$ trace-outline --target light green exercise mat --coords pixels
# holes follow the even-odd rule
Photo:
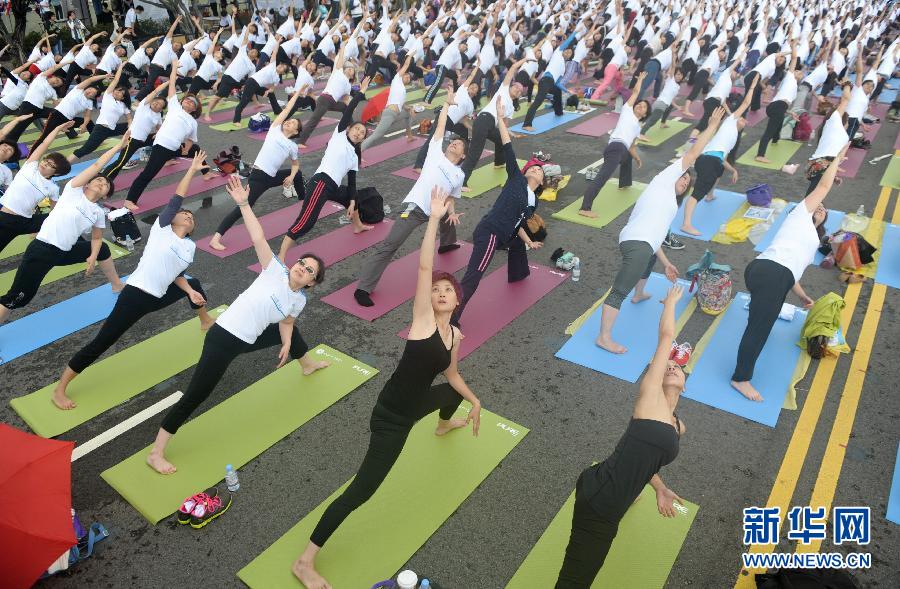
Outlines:
[[[100,475],[149,521],[154,524],[174,513],[184,499],[221,481],[227,464],[241,467],[377,374],[377,370],[325,345],[320,345],[309,352],[313,359],[330,361],[331,365],[306,377],[297,362],[293,361],[232,396],[185,424],[171,440],[165,455],[179,469],[173,475],[160,475],[145,463],[150,445]]]
[[[13,239],[0,254],[0,260],[9,258],[23,253],[33,238],[29,235],[20,235]]]
[[[900,157],[894,154],[880,182],[880,185],[896,189],[900,189]]]
[[[413,429],[397,462],[385,481],[368,502],[350,515],[317,556],[317,569],[335,589],[363,589],[396,573],[496,467],[526,434],[528,430],[488,411],[482,410],[480,436],[472,437],[471,426],[439,437],[433,434],[438,416],[433,414],[420,421]],[[299,589],[303,586],[291,573],[291,564],[305,548],[311,533],[325,510],[344,490],[345,484],[239,572],[238,577],[253,589]],[[462,417],[467,410],[461,407],[456,416]]]
[[[783,139],[776,143],[769,143],[765,156],[771,163],[762,163],[755,160],[759,145],[756,141],[745,153],[738,158],[737,163],[750,166],[774,170],[779,170],[788,163],[792,156],[798,151],[802,144],[798,142]]]
[[[592,585],[592,589],[610,588],[661,589],[665,583],[699,507],[693,503],[685,502],[686,514],[679,511],[675,518],[665,518],[658,513],[655,493],[649,485],[644,488],[638,502],[631,507],[620,522],[618,532],[601,570]],[[553,588],[557,581],[570,535],[574,505],[574,492],[549,525],[505,589]]]
[[[481,195],[495,188],[502,186],[507,181],[507,174],[505,165],[499,168],[494,167],[493,161],[475,169],[469,179],[468,186],[471,190],[467,192],[463,191],[462,196],[469,198],[473,198]],[[520,168],[526,163],[526,160],[516,159]]]
[[[57,408],[51,401],[56,382],[28,395],[12,399],[10,403],[12,407],[36,434],[46,437],[58,436],[84,423],[194,365],[199,359],[205,334],[200,330],[199,319],[194,318],[95,363],[69,385],[67,393],[77,405],[75,409],[64,411]],[[223,306],[209,312],[214,318],[227,307]]]
[[[650,128],[646,134],[647,140],[640,140],[637,145],[658,146],[682,131],[688,128],[690,124],[683,121],[668,121],[666,128],[662,128],[659,123]]]
[[[44,279],[41,284],[44,285],[49,283],[84,271],[87,266],[83,263],[79,263],[65,266],[57,266],[51,269]],[[7,292],[11,287],[15,278],[16,270],[10,270],[0,274],[0,292]],[[129,251],[112,243],[107,241],[107,242],[114,260],[129,254]],[[95,268],[94,274],[102,276],[102,272],[99,268]]]
[[[636,182],[626,189],[618,189],[618,179],[610,178],[598,194],[592,205],[592,211],[599,215],[595,218],[589,218],[578,214],[582,204],[583,197],[579,197],[576,201],[568,205],[559,211],[551,215],[554,218],[600,229],[604,227],[633,205],[646,187],[644,183]]]

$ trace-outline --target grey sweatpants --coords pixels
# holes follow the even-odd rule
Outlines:
[[[619,310],[621,304],[630,292],[640,280],[648,278],[656,262],[657,258],[650,245],[646,241],[629,240],[619,243],[622,264],[616,276],[611,291],[603,303]]]
[[[385,108],[381,115],[381,119],[371,135],[366,138],[361,145],[361,149],[364,150],[371,146],[376,141],[382,138],[389,130],[397,120],[401,120],[404,124],[404,128],[409,125],[410,117],[408,110],[401,106],[399,113],[390,108]]]
[[[409,208],[396,219],[388,236],[375,247],[375,253],[368,262],[356,288],[371,294],[376,287],[384,271],[391,261],[394,255],[417,227],[428,222],[429,218],[424,211],[414,204],[410,203]],[[447,222],[446,214],[441,220],[439,226],[440,246],[456,244],[456,227]]]

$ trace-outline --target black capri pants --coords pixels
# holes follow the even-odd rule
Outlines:
[[[231,94],[233,90],[238,88],[242,85],[229,75],[223,75],[220,81],[215,95],[221,98],[228,98]]]
[[[687,100],[694,101],[699,97],[701,93],[705,94],[709,89],[709,78],[710,74],[709,70],[701,69],[695,73],[691,90],[687,97]]]
[[[632,156],[627,147],[621,141],[610,141],[603,153],[604,161],[596,176],[584,193],[581,210],[588,211],[592,209],[593,203],[597,195],[618,167],[619,171],[619,188],[625,188],[632,185]]]
[[[260,196],[269,189],[282,186],[285,180],[290,174],[290,169],[280,169],[274,177],[259,169],[254,167],[251,171],[249,178],[249,191],[248,202],[251,209]],[[239,207],[235,207],[223,219],[219,225],[217,231],[220,235],[224,235],[242,215]],[[302,172],[298,170],[293,181],[293,185],[298,194],[299,200],[304,200],[304,188]]]
[[[40,135],[31,146],[30,150],[33,151],[48,137],[53,130],[71,121],[75,121],[75,126],[79,126],[84,123],[84,119],[81,117],[70,119],[55,109],[51,109],[43,129]],[[94,126],[93,122],[88,122],[88,128],[92,131]],[[66,133],[74,133],[74,129],[72,129]]]
[[[127,200],[136,204],[149,183],[151,182],[167,162],[179,156],[180,150],[171,150],[161,145],[155,144],[152,148],[148,162],[144,168],[134,181],[129,189]]]
[[[184,291],[173,282],[162,297],[158,298],[134,286],[126,285],[118,297],[113,309],[92,341],[75,353],[68,363],[69,368],[80,374],[106,351],[129,329],[139,320],[149,314],[167,307],[183,298],[187,299],[191,307],[196,310],[203,307],[193,303]],[[185,277],[187,281],[194,290],[207,298],[198,279]]]
[[[31,218],[0,211],[0,252],[2,252],[12,240],[21,235],[36,234],[49,214],[33,214]]]
[[[134,155],[138,150],[151,144],[155,136],[150,134],[146,139],[142,140],[130,138],[124,149],[119,152],[113,163],[103,170],[101,174],[113,180],[123,170],[124,166]]]
[[[621,304],[638,282],[649,277],[658,258],[648,242],[634,240],[627,240],[618,244],[622,260],[621,265],[617,274],[610,292],[603,303],[618,310]]]
[[[184,424],[192,413],[207,399],[219,382],[230,364],[241,354],[281,345],[278,323],[268,325],[252,345],[235,336],[218,324],[214,324],[205,337],[201,355],[185,394],[171,409],[163,420],[161,428],[172,435]],[[308,351],[308,347],[296,327],[293,330],[290,345],[290,357],[295,360],[302,358]]]
[[[195,75],[191,80],[188,92],[192,94],[198,95],[200,91],[205,90],[210,90],[215,83],[211,80],[208,81],[197,75]]]
[[[695,160],[696,179],[691,196],[698,201],[706,197],[713,189],[716,183],[724,172],[724,161],[718,157],[713,155],[703,154]]]
[[[97,150],[104,141],[112,137],[121,137],[129,127],[127,122],[117,123],[115,128],[111,129],[103,125],[94,125],[86,142],[80,147],[73,152],[76,157],[81,158],[92,153]]]
[[[721,105],[721,101],[717,98],[713,97],[707,97],[703,102],[703,107],[704,111],[696,127],[697,131],[702,133],[708,127],[710,116],[711,118],[713,112]]]
[[[744,88],[748,90],[751,86],[754,79],[758,79],[759,81],[754,89],[751,101],[750,108],[751,111],[757,111],[761,106],[761,100],[763,88],[763,82],[760,78],[760,74],[752,70],[744,76]]]
[[[349,191],[343,190],[325,173],[320,172],[311,177],[305,192],[308,197],[303,199],[303,204],[297,218],[287,231],[286,236],[297,241],[312,230],[325,203],[329,200],[336,202],[349,209],[350,199]]]
[[[425,102],[431,104],[442,84],[445,77],[450,78],[453,83],[454,93],[457,89],[459,84],[457,72],[442,65],[438,65],[435,71],[436,77],[434,82],[427,91],[425,97]]]
[[[778,100],[770,103],[766,108],[766,113],[768,117],[766,127],[759,143],[757,156],[765,156],[769,142],[776,143],[778,142],[788,107],[788,103],[783,100]]]
[[[467,148],[467,155],[461,166],[464,173],[464,186],[466,186],[469,178],[473,172],[476,165],[480,158],[488,139],[494,143],[494,165],[499,167],[506,164],[505,153],[494,116],[489,113],[481,112],[474,120],[472,128],[471,140]]]
[[[42,281],[53,267],[84,263],[91,253],[91,242],[80,238],[69,251],[64,251],[51,244],[35,239],[28,246],[24,254],[9,291],[0,298],[0,304],[9,309],[21,308],[28,304],[36,294]],[[111,253],[107,244],[103,243],[97,258],[99,262],[110,258]]]
[[[250,76],[246,81],[242,90],[240,100],[234,111],[233,119],[233,123],[237,124],[241,121],[242,113],[245,108],[250,102],[254,96],[261,96],[265,94],[266,90],[254,79]],[[269,102],[274,110],[280,111],[281,109],[274,92],[268,93]]]

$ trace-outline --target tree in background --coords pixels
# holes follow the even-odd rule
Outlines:
[[[4,43],[11,45],[11,50],[17,52],[21,64],[24,61],[26,56],[24,44],[26,28],[27,15],[31,8],[31,4],[26,0],[10,0],[10,15],[6,18],[0,18],[0,36],[2,36]],[[8,20],[12,19],[12,28],[10,30]]]

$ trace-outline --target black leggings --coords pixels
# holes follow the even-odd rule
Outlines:
[[[80,238],[69,251],[64,251],[55,246],[36,239],[29,244],[17,269],[13,283],[8,292],[0,298],[0,304],[10,309],[22,308],[29,303],[37,293],[41,283],[53,267],[84,263],[91,253],[91,242]],[[103,242],[97,260],[103,261],[111,257],[111,253],[107,244]]]
[[[154,136],[150,135],[145,140],[141,140],[130,138],[124,149],[120,150],[115,161],[103,170],[102,174],[107,177],[113,179],[122,171],[124,166],[134,155],[138,150],[143,148],[152,143]]]
[[[721,105],[721,101],[717,98],[713,97],[707,97],[703,102],[704,111],[696,127],[696,130],[701,133],[706,130],[709,124],[709,120],[715,110]]]
[[[370,57],[369,61],[366,63],[364,76],[372,78],[382,69],[386,69],[393,76],[396,72],[396,66],[385,57],[373,53]]]
[[[603,565],[618,531],[619,522],[612,522],[596,513],[581,489],[582,477],[589,471],[584,471],[579,477],[576,488],[574,509],[569,540],[555,589],[589,589]]]
[[[717,182],[724,172],[724,164],[723,160],[713,155],[703,154],[695,161],[696,180],[691,197],[698,201],[706,197],[713,189]]]
[[[632,181],[632,157],[627,147],[621,141],[610,141],[603,153],[604,161],[595,178],[587,188],[584,194],[581,210],[588,211],[592,209],[593,201],[618,167],[619,169],[619,188],[631,187]]]
[[[234,89],[240,88],[241,83],[228,75],[223,75],[219,83],[216,94],[219,98],[228,98]]]
[[[755,259],[746,267],[744,275],[746,284],[751,296],[747,326],[739,344],[736,367],[731,380],[745,382],[752,379],[756,362],[779,315],[787,295],[795,283],[794,276],[788,268],[774,261]]]
[[[274,177],[259,169],[253,168],[249,177],[249,191],[248,202],[251,209],[262,194],[272,188],[282,186],[284,181],[290,174],[290,169],[280,169]],[[217,233],[224,235],[242,215],[239,207],[235,207],[223,219],[218,226]],[[300,200],[304,200],[304,189],[302,173],[298,170],[293,180],[293,184]]]
[[[151,63],[148,67],[148,73],[144,87],[135,95],[133,99],[139,102],[141,101],[152,92],[156,90],[155,84],[158,78],[167,74],[167,70],[161,66]]]
[[[744,76],[744,88],[748,90],[751,86],[754,79],[758,80],[757,84],[753,92],[750,106],[750,110],[756,112],[761,106],[761,100],[764,82],[761,78],[759,72],[751,71]]]
[[[113,309],[92,341],[76,352],[68,364],[69,368],[80,374],[106,351],[129,329],[139,320],[149,314],[167,307],[185,297],[193,309],[202,308],[190,300],[185,292],[172,282],[161,299],[127,284],[118,297]],[[186,278],[191,288],[207,298],[198,279]]]
[[[261,96],[266,92],[266,88],[261,87],[256,80],[251,77],[247,79],[242,90],[240,100],[234,111],[233,123],[237,124],[241,121],[242,113],[244,109],[251,101],[256,96]],[[269,101],[273,109],[280,111],[281,108],[273,91],[268,94]]]
[[[128,191],[127,200],[136,204],[146,188],[168,161],[174,159],[179,156],[179,150],[171,150],[156,143],[152,148],[149,159],[144,168],[132,184]]]
[[[210,90],[215,83],[211,80],[207,81],[198,75],[195,75],[191,80],[188,92],[192,94],[199,95],[199,92],[203,90]]]
[[[770,103],[766,108],[766,113],[768,117],[767,124],[759,143],[757,156],[765,156],[769,142],[776,143],[778,142],[788,107],[788,103],[783,100],[778,100]]]
[[[62,88],[67,89],[71,86],[77,77],[80,79],[92,75],[90,70],[83,68],[73,61],[69,66],[65,76]]]
[[[71,121],[75,121],[75,126],[79,126],[84,123],[83,117],[77,117],[73,119],[68,118],[55,109],[51,109],[48,116],[42,132],[29,149],[33,151],[48,137],[53,130]],[[90,121],[87,126],[92,130],[94,125]],[[66,132],[73,132],[73,129]]]
[[[552,77],[544,76],[539,81],[537,89],[537,94],[531,103],[524,119],[523,126],[531,126],[538,110],[543,103],[547,94],[551,93],[553,97],[553,108],[556,116],[561,116],[563,112],[562,91],[555,83]]]
[[[101,125],[95,124],[92,129],[87,141],[80,147],[73,152],[76,157],[80,158],[92,153],[107,139],[113,137],[119,137],[123,135],[129,126],[127,122],[118,123],[114,129]]]
[[[205,337],[201,355],[185,394],[172,408],[165,417],[161,425],[162,429],[171,434],[175,434],[197,408],[207,399],[219,382],[230,364],[241,354],[282,345],[278,324],[269,324],[253,344],[249,344],[229,332],[218,324],[214,324]],[[292,331],[290,346],[291,359],[298,360],[307,353],[308,347],[296,327]]]
[[[415,422],[439,409],[440,419],[449,420],[458,408],[462,398],[448,383],[434,386],[421,396],[421,404],[406,415],[397,414],[383,406],[380,399],[375,405],[370,420],[370,440],[367,452],[354,479],[340,496],[328,506],[310,537],[311,542],[321,548],[349,515],[372,497],[385,479],[398,459]]]
[[[350,203],[348,191],[342,190],[326,173],[314,173],[305,192],[308,197],[303,199],[303,204],[297,218],[285,234],[296,242],[313,229],[323,207],[329,199],[349,208]]]
[[[487,140],[491,140],[494,145],[494,166],[502,166],[506,164],[505,154],[494,116],[488,113],[479,113],[473,123],[471,140],[467,150],[467,155],[461,166],[464,173],[464,186],[466,185],[477,163],[480,159]]]
[[[28,114],[34,115],[29,119],[17,122],[6,136],[4,140],[16,143],[27,128],[29,124],[33,124],[39,131],[43,132],[44,124],[52,109],[42,107],[38,107],[27,101],[23,101],[18,110],[15,116],[20,116]]]
[[[30,218],[4,212],[0,211],[0,252],[2,252],[12,240],[21,235],[35,234],[39,231],[42,224],[48,215],[46,214],[33,214]]]
[[[691,90],[686,99],[692,101],[699,97],[701,93],[705,94],[709,89],[708,83],[710,74],[709,70],[701,69],[695,75]]]
[[[438,65],[435,71],[435,80],[426,92],[425,99],[426,103],[431,104],[442,84],[445,77],[450,78],[453,83],[454,91],[455,92],[459,84],[457,72],[442,65]]]

